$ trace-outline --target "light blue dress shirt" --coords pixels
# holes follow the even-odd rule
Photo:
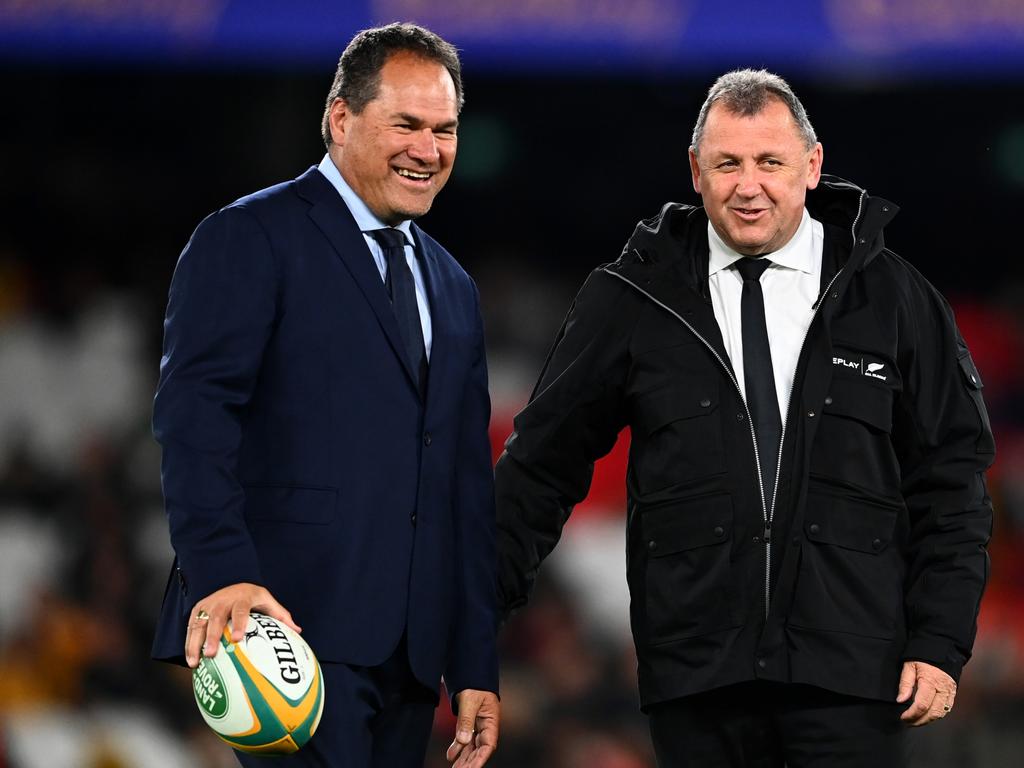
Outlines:
[[[380,273],[382,281],[386,281],[387,268],[386,259],[380,246],[374,238],[368,234],[372,230],[385,228],[388,226],[377,218],[346,182],[327,153],[317,168],[337,190],[354,218],[361,232]],[[429,362],[432,343],[432,328],[429,303],[425,287],[425,282],[419,261],[415,256],[414,243],[411,231],[411,220],[406,220],[394,227],[406,236],[405,255],[414,280],[419,315],[423,334],[425,351]]]

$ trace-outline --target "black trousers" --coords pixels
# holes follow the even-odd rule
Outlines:
[[[409,665],[407,648],[404,636],[396,651],[380,666],[367,668],[334,663],[321,663],[325,684],[324,708],[318,728],[309,742],[293,755],[269,757],[235,752],[241,765],[247,768],[422,768],[439,695],[415,679]]]
[[[898,719],[908,705],[862,699],[803,685],[755,682],[738,684],[652,706],[647,714],[659,768],[868,768],[907,768],[910,759],[911,729]]]

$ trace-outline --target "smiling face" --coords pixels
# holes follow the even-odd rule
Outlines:
[[[706,212],[716,232],[726,244],[739,253],[754,256],[771,253],[785,245],[795,233],[802,218],[807,190],[816,188],[821,175],[822,147],[819,142],[808,150],[787,105],[774,97],[759,113],[748,117],[735,114],[719,101],[711,107],[698,151],[690,150],[690,163],[694,189],[702,196]]]
[[[346,181],[360,198],[381,221],[392,226],[404,220],[419,217],[429,210],[436,195],[447,182],[456,156],[458,113],[456,92],[451,76],[442,64],[405,52],[392,55],[381,68],[377,96],[358,114],[351,111],[344,100],[336,99],[330,110],[329,121],[332,143],[328,152]]]

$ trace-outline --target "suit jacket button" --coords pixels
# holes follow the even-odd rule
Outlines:
[[[724,535],[725,532],[723,526],[716,526],[713,530],[714,536],[720,538]]]
[[[416,513],[412,513],[410,517],[411,524],[415,526],[417,521],[417,517]]]
[[[873,549],[878,550],[882,547],[883,543],[881,539],[875,538],[872,542]]]
[[[655,551],[657,548],[657,542],[654,540],[650,540],[647,545],[649,551]]]
[[[432,442],[432,437],[430,433],[426,432],[423,437],[423,441],[424,445],[429,447]]]
[[[820,533],[820,526],[817,524],[811,524],[808,529],[810,533],[816,535]]]
[[[831,396],[827,396],[824,401],[825,405],[830,405],[833,403],[833,399]]]
[[[711,399],[705,398],[700,401],[700,405],[705,408],[710,407],[711,403]]]

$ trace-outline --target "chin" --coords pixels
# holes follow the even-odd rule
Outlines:
[[[429,204],[425,206],[409,207],[396,211],[396,215],[400,217],[402,220],[411,219],[415,219],[425,214],[430,210],[431,206]]]

